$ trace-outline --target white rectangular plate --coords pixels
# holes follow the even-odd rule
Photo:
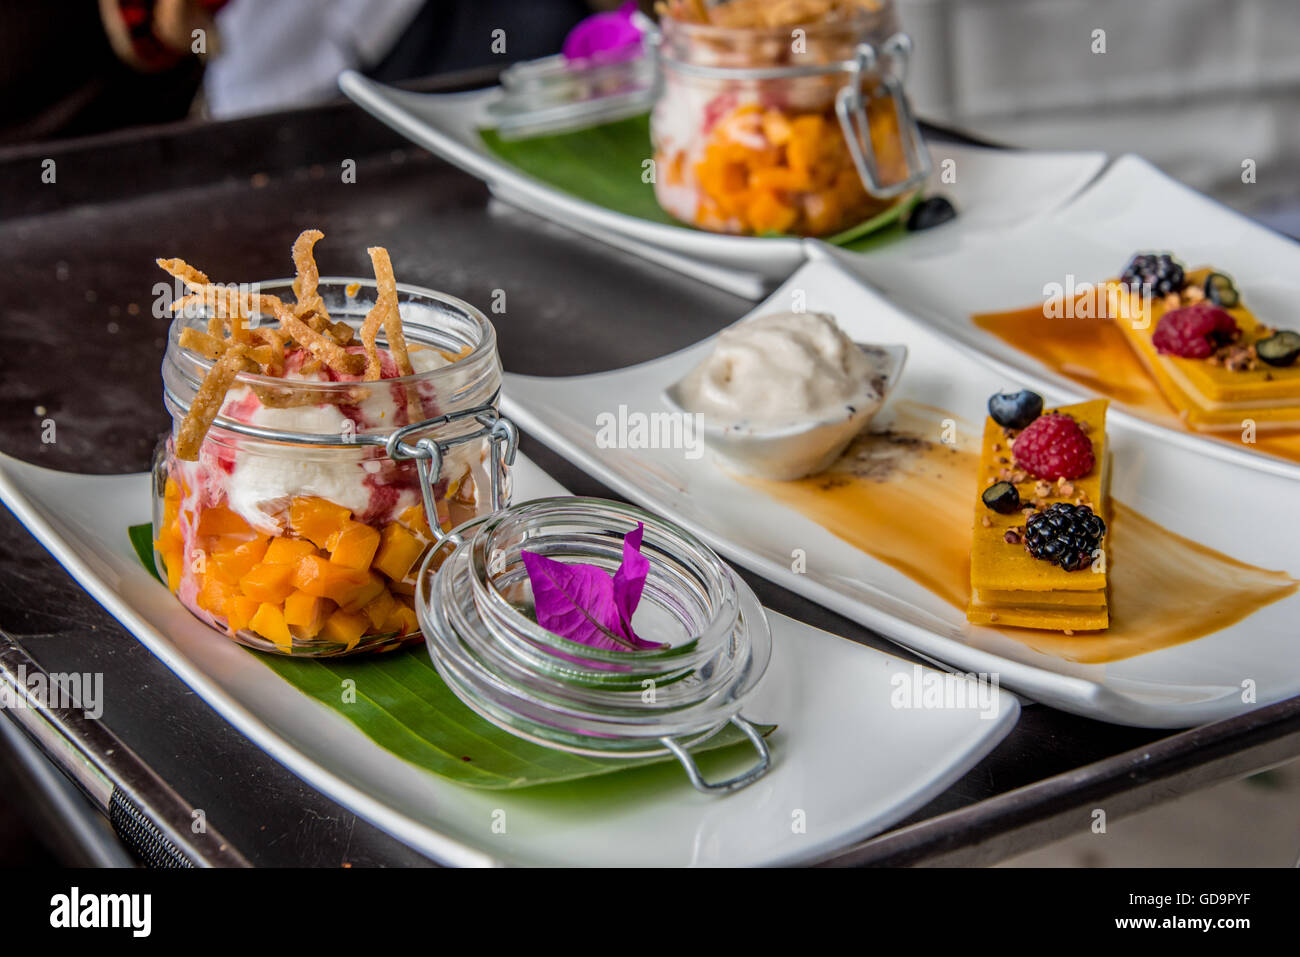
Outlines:
[[[1169,251],[1190,268],[1209,264],[1233,276],[1247,306],[1266,324],[1300,329],[1300,245],[1175,181],[1144,160],[1132,155],[1120,158],[1074,201],[1047,216],[980,241],[958,235],[942,237],[937,229],[930,243],[900,251],[885,248],[875,257],[854,256],[821,243],[818,250],[864,278],[893,301],[985,354],[1001,369],[1031,385],[1040,385],[1072,398],[1089,398],[1088,390],[971,322],[972,313],[1007,311],[1044,301],[1046,283],[1069,287],[1117,276],[1135,252]],[[1300,479],[1300,464],[1255,452],[1248,444],[1222,442],[1144,418],[1116,403],[1111,413],[1132,428],[1197,452]]]
[[[596,416],[601,413],[666,411],[662,391],[705,357],[712,345],[707,340],[678,353],[634,367],[596,375],[567,378],[507,376],[507,412],[521,426],[625,496],[692,529],[728,557],[921,653],[967,672],[998,672],[1004,685],[1066,710],[1118,723],[1156,727],[1183,727],[1228,716],[1256,706],[1243,702],[1243,681],[1253,682],[1259,705],[1300,693],[1300,594],[1268,606],[1235,625],[1199,640],[1104,665],[1077,664],[1038,652],[993,630],[967,625],[963,613],[920,585],[762,493],[727,476],[707,458],[691,460],[680,450],[598,448]],[[1300,576],[1300,515],[1294,508],[1297,485],[1284,478],[1203,454],[1118,416],[1108,430],[1112,452],[1112,493],[1123,502],[1175,532],[1250,563]],[[751,314],[791,309],[797,298],[810,310],[832,312],[854,340],[908,346],[907,367],[881,421],[903,400],[948,410],[970,436],[981,430],[989,395],[1021,384],[980,357],[892,305],[823,256],[804,266]],[[797,547],[808,555],[807,573],[793,573],[790,558]],[[1045,388],[1048,404],[1059,404],[1062,394]]]
[[[405,136],[481,180],[503,199],[608,243],[644,254],[646,247],[656,247],[694,263],[691,274],[742,295],[758,298],[757,286],[717,274],[718,268],[771,281],[783,280],[806,259],[803,240],[728,236],[680,226],[649,222],[582,200],[525,174],[493,153],[484,143],[478,131],[490,125],[485,108],[501,93],[498,88],[454,94],[425,94],[399,90],[368,79],[352,71],[344,71],[339,80],[341,89],[364,109]],[[1042,216],[1066,202],[1096,176],[1106,162],[1105,153],[1015,151],[936,143],[930,146],[935,172],[927,188],[947,194],[961,212],[957,219],[934,233],[976,235]],[[660,261],[677,269],[686,264],[667,257]]]
[[[694,792],[678,765],[666,764],[565,785],[492,792],[460,787],[410,764],[376,744],[345,718],[292,687],[252,654],[199,623],[140,564],[127,537],[127,526],[150,520],[149,477],[144,474],[100,477],[49,471],[0,455],[0,499],[96,599],[194,691],[250,739],[308,783],[418,850],[442,862],[461,865],[762,865],[812,860],[878,832],[935,797],[994,747],[1013,727],[1019,710],[1014,697],[998,690],[985,716],[975,709],[899,710],[891,706],[892,676],[912,674],[912,664],[770,612],[774,643],[772,661],[746,716],[781,726],[773,737],[773,768],[766,777],[736,794],[719,798]],[[514,472],[518,500],[566,493],[549,476],[521,457]],[[505,811],[506,834],[493,830],[500,811]],[[791,827],[795,812],[802,812],[805,833]],[[210,815],[219,828],[219,808]]]

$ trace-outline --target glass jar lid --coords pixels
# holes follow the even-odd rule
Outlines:
[[[416,579],[416,611],[435,666],[454,693],[469,707],[503,730],[547,746],[596,757],[676,756],[698,789],[711,792],[736,790],[763,775],[771,761],[761,734],[739,713],[771,660],[771,635],[762,606],[747,585],[707,546],[684,529],[634,506],[591,498],[562,497],[526,502],[460,526],[428,554]],[[521,552],[526,550],[556,561],[593,565],[613,574],[622,560],[625,534],[643,522],[641,553],[650,565],[636,618],[637,633],[662,645],[642,651],[605,650],[570,640],[541,627],[532,615],[532,593]],[[721,783],[705,781],[689,752],[730,725],[740,729],[759,752],[754,766]]]

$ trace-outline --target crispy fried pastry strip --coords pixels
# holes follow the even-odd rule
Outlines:
[[[199,353],[207,358],[214,359],[222,355],[227,351],[229,344],[226,339],[188,326],[182,330],[179,337],[179,344],[182,348]]]
[[[200,385],[179,428],[175,446],[177,457],[183,460],[193,461],[197,459],[200,447],[213,421],[219,412],[229,389],[240,372],[256,370],[256,365],[248,358],[246,347],[240,344],[233,344],[214,364]]]
[[[364,357],[349,353],[334,340],[314,330],[295,315],[293,311],[280,301],[264,295],[263,301],[272,300],[271,305],[283,331],[314,356],[336,371],[345,374],[357,374],[365,367]]]
[[[362,326],[362,340],[367,356],[367,379],[376,380],[381,377],[379,356],[375,343],[379,322],[384,326],[388,348],[393,357],[399,376],[411,375],[413,371],[402,327],[395,279],[389,255],[384,247],[372,247],[368,249],[376,277],[377,297],[375,305],[367,316]]]
[[[294,287],[298,302],[294,310],[297,316],[305,319],[309,313],[314,312],[319,315],[324,323],[328,324],[329,320],[323,300],[318,291],[319,269],[314,257],[314,245],[323,237],[323,233],[316,229],[302,230],[292,246],[292,255],[297,273],[294,283]],[[321,327],[312,322],[312,327],[317,331],[322,331]]]
[[[160,258],[156,260],[158,266],[193,289],[209,285],[210,281],[206,274],[178,258],[168,259]]]
[[[278,376],[285,371],[285,338],[276,326],[270,325],[261,325],[254,329],[248,330],[254,342],[265,343],[258,348],[269,348],[269,359],[263,362],[267,376]]]

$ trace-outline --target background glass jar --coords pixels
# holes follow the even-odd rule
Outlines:
[[[662,18],[659,54],[663,88],[650,117],[656,164],[655,191],[661,206],[679,219],[711,231],[741,234],[781,233],[817,236],[840,232],[879,213],[924,181],[930,162],[901,88],[910,42],[899,31],[893,3],[884,3],[874,13],[866,10],[800,27],[734,28]]]
[[[514,429],[496,415],[502,373],[493,326],[480,311],[466,302],[428,289],[398,284],[399,308],[415,374],[373,382],[333,381],[248,374],[238,376],[193,462],[176,457],[174,434],[213,361],[178,345],[183,327],[206,328],[205,315],[182,315],[173,322],[163,365],[164,399],[174,423],[155,453],[153,521],[157,565],[172,591],[196,616],[248,647],[289,655],[324,656],[394,648],[420,636],[413,603],[415,574],[425,551],[447,529],[491,512],[510,498],[506,460],[513,455]],[[358,327],[376,299],[374,280],[322,277],[318,288],[332,319]],[[258,284],[257,291],[292,299],[290,279]],[[285,365],[291,374],[299,357],[288,356]]]

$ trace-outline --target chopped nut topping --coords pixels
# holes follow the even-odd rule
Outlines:
[[[1180,308],[1181,304],[1181,295],[1175,292],[1171,292],[1164,298],[1164,305],[1167,310],[1172,310]]]
[[[987,515],[981,516],[981,523],[983,527],[988,528],[992,526],[992,523],[990,519]]]
[[[1037,497],[1041,498],[1050,495],[1052,490],[1048,482],[1040,480],[1035,484],[1034,493]]]
[[[1075,486],[1069,482],[1065,482],[1058,485],[1058,493],[1062,496],[1067,498],[1074,494]]]
[[[1068,636],[1072,636],[1076,633],[1071,629],[1064,629],[1063,633]]]
[[[1230,344],[1220,348],[1212,358],[1217,358],[1221,360],[1224,367],[1230,371],[1254,371],[1258,365],[1256,349],[1253,345]]]
[[[1018,529],[1014,528],[1012,529],[1008,529],[1004,534],[1004,542],[1014,545],[1022,544],[1022,539]]]
[[[1183,291],[1182,296],[1188,303],[1194,303],[1203,300],[1205,297],[1204,289],[1200,286],[1190,285]]]
[[[1028,480],[1028,473],[1020,469],[1010,472],[1010,480],[1015,484],[1021,484]]]

